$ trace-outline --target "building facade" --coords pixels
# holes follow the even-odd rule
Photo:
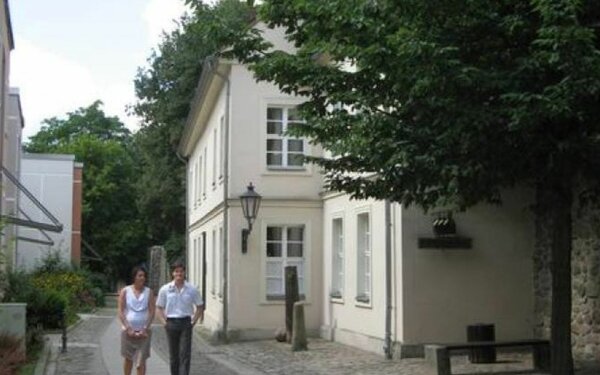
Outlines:
[[[81,237],[81,180],[83,165],[75,161],[74,155],[48,154],[22,154],[20,182],[54,218],[62,227],[62,231],[50,231],[28,226],[19,226],[17,230],[17,247],[16,266],[23,269],[31,269],[40,264],[41,260],[51,252],[57,252],[63,261],[69,264],[79,265],[80,261]],[[22,189],[19,197],[20,208],[19,217],[30,222],[52,224],[46,213],[27,196]]]
[[[2,154],[3,166],[7,172],[14,176],[19,176],[20,172],[22,139],[22,130],[25,124],[21,104],[19,90],[11,87],[8,104],[8,115],[6,125],[4,129],[3,156]],[[1,194],[2,198],[0,205],[3,216],[15,217],[18,216],[19,204],[19,194],[17,186],[4,177]],[[7,260],[6,264],[11,268],[15,266],[16,262],[16,255],[18,243],[17,238],[17,226],[13,223],[5,222],[3,232],[3,239],[6,252]]]
[[[435,217],[416,208],[372,200],[351,200],[347,194],[324,191],[323,177],[316,166],[302,163],[302,155],[321,156],[324,150],[304,140],[288,137],[284,130],[304,124],[296,109],[303,99],[283,94],[272,84],[257,82],[246,67],[231,61],[208,59],[205,65],[179,149],[179,154],[187,159],[188,238],[187,256],[189,280],[201,289],[207,300],[205,326],[217,336],[226,332],[229,339],[271,338],[277,328],[284,327],[284,266],[297,266],[301,295],[305,302],[308,333],[380,353],[383,348],[404,357],[421,355],[423,343],[466,340],[466,325],[478,323],[494,323],[499,340],[533,337],[534,322],[532,260],[534,245],[534,219],[528,208],[533,196],[527,191],[507,191],[503,206],[480,206],[454,216],[458,234],[466,241],[460,247],[437,244],[431,224]],[[264,199],[249,238],[247,253],[242,252],[241,231],[248,226],[238,199],[251,181]],[[282,32],[262,27],[262,31],[278,50],[292,51]]]

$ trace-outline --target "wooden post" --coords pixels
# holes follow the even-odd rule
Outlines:
[[[299,293],[297,271],[296,266],[285,266],[285,311],[286,333],[286,339],[288,343],[291,343],[292,338],[293,326],[293,317],[294,303],[299,301]]]

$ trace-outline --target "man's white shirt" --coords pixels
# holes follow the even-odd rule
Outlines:
[[[198,290],[192,285],[186,281],[181,289],[178,289],[174,281],[162,286],[159,291],[156,306],[165,309],[165,314],[167,318],[175,318],[192,317],[194,314],[194,305],[199,306],[203,305],[203,301]]]

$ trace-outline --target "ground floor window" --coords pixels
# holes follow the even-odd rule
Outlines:
[[[305,293],[304,286],[305,283],[304,278],[305,272],[304,268],[305,262],[305,245],[304,241],[305,229],[303,225],[286,225],[282,226],[270,225],[267,227],[266,240],[266,294],[267,300],[274,300],[283,299],[285,295],[285,266],[294,266],[297,268],[299,291],[302,299]]]

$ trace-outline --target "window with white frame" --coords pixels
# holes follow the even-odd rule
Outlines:
[[[218,277],[218,261],[216,243],[216,232],[214,229],[212,232],[211,261],[212,270],[211,287],[211,293],[216,296]]]
[[[218,296],[221,297],[223,296],[223,280],[224,282],[222,275],[224,275],[223,267],[224,263],[223,242],[223,228],[221,227],[219,228],[218,241],[218,247],[219,269],[220,267],[219,275],[221,275],[218,282]]]
[[[200,286],[200,280],[202,272],[202,264],[201,243],[201,237],[199,236],[197,237],[196,238],[196,242],[195,261],[194,266],[196,278],[196,286]]]
[[[203,159],[200,155],[197,161],[196,176],[196,200],[197,204],[201,204],[201,198],[203,191],[203,169],[202,167]]]
[[[298,279],[299,293],[302,300],[305,293],[304,284],[305,250],[304,235],[305,229],[303,225],[297,225],[279,226],[271,225],[267,227],[266,240],[266,296],[267,300],[277,300],[284,299],[285,293],[285,281],[284,279],[286,266],[296,266]]]
[[[189,171],[188,186],[188,198],[189,206],[192,207],[194,206],[195,202],[195,163],[190,165]]]
[[[202,159],[200,156],[196,161],[195,166],[195,189],[194,198],[195,204],[198,204],[200,200],[201,192],[201,171],[200,171]]]
[[[268,106],[267,111],[267,128],[266,151],[266,162],[268,168],[277,168],[302,169],[304,165],[303,159],[305,152],[305,139],[292,137],[285,133],[296,126],[300,126],[305,123],[299,116],[297,109],[292,107]]]
[[[371,300],[371,250],[371,233],[369,213],[364,212],[357,215],[357,292],[356,301],[363,303],[369,303]]]
[[[331,234],[332,238],[332,245],[331,249],[332,253],[331,296],[333,298],[342,298],[344,290],[344,237],[343,218],[334,218],[332,221],[332,230]]]
[[[212,177],[212,183],[213,189],[216,185],[216,179],[218,172],[217,162],[218,156],[217,158],[218,153],[217,134],[217,130],[216,126],[214,130],[213,128],[213,156]]]
[[[224,155],[225,151],[225,117],[221,116],[220,120],[219,131],[219,147],[220,147],[218,168],[219,172],[219,179],[222,179],[224,172],[224,165],[225,159]]]
[[[195,237],[192,242],[192,247],[190,251],[188,268],[189,266],[190,270],[190,279],[192,283],[192,284],[196,284],[197,280],[196,279],[196,270],[195,265],[197,254],[197,240]]]
[[[207,147],[204,147],[203,156],[202,174],[203,172],[202,180],[202,198],[206,198],[207,191],[206,187],[207,183]]]

